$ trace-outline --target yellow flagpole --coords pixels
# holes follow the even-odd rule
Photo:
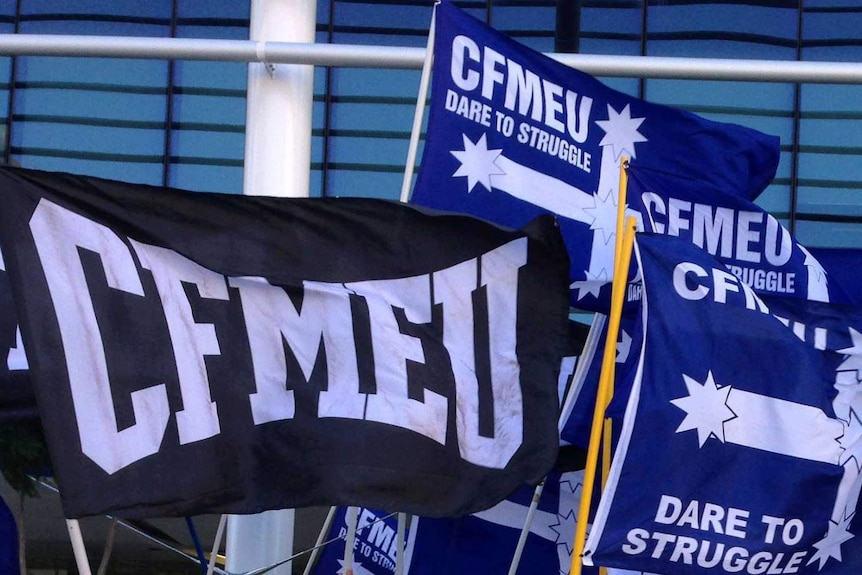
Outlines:
[[[592,423],[577,523],[573,545],[573,552],[571,560],[570,575],[580,575],[582,566],[582,555],[584,550],[589,512],[598,461],[598,453],[602,432],[605,411],[612,395],[617,340],[633,241],[635,221],[631,217],[625,236],[631,236],[630,241],[623,242],[623,226],[625,210],[625,192],[627,185],[627,176],[625,172],[629,160],[623,156],[620,165],[620,179],[619,198],[617,206],[617,231],[615,241],[615,264],[608,332],[605,344],[600,380]]]

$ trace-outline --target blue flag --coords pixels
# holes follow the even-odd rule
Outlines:
[[[16,524],[11,511],[5,503],[0,497],[0,575],[19,575],[20,571],[19,564],[18,536]]]
[[[409,575],[437,575],[447,573],[466,573],[478,575],[506,574],[509,570],[534,491],[533,487],[526,486],[491,509],[459,519],[440,519],[420,518],[417,525]],[[583,471],[549,475],[531,525],[517,573],[523,575],[569,573],[578,504],[581,490]]]
[[[833,280],[812,252],[797,242],[775,217],[746,199],[724,193],[711,182],[672,174],[633,163],[628,168],[629,209],[641,218],[643,230],[685,238],[707,251],[729,267],[734,274],[760,294],[765,295],[806,299],[814,301],[851,302],[840,282]]]
[[[862,411],[862,395],[857,393],[862,340],[833,351],[809,345],[748,286],[713,257],[682,238],[639,233],[637,245],[644,292],[643,306],[644,344],[607,487],[601,500],[585,551],[585,563],[646,570],[664,574],[787,573],[858,574],[862,568],[862,552],[855,513],[861,484],[857,459],[848,455],[859,450],[859,420],[841,418]],[[796,300],[798,315],[806,314],[802,300]],[[852,379],[854,391],[841,391]]]
[[[357,518],[357,532],[354,545],[354,553],[353,574],[358,575],[391,575],[395,570],[397,543],[397,515],[392,515],[387,512],[359,507]],[[342,538],[325,546],[313,571],[314,575],[334,575],[344,573],[345,539],[347,531],[346,508],[341,506],[336,512],[327,539]],[[410,534],[409,529],[405,538],[409,540]]]
[[[601,372],[602,362],[608,331],[608,317],[599,314],[594,321],[582,355],[579,359],[580,369],[576,370],[573,382],[572,398],[569,405],[564,407],[564,424],[561,430],[561,439],[566,442],[584,448],[588,447],[596,398]],[[621,421],[639,357],[640,325],[638,314],[624,314],[622,318],[615,351],[615,377],[613,398],[606,412],[606,417]]]
[[[708,180],[727,193],[753,199],[773,179],[779,158],[778,139],[740,126],[717,123],[680,110],[653,104],[611,89],[589,75],[566,66],[503,35],[444,1],[437,8],[431,105],[421,168],[411,202],[439,209],[467,213],[514,228],[545,212],[557,213],[571,261],[572,306],[598,310],[591,301],[611,279],[620,157],[635,158],[641,164]]]
[[[808,249],[814,257],[826,271],[830,277],[835,279],[845,291],[850,302],[862,306],[862,250],[847,248],[812,248]]]

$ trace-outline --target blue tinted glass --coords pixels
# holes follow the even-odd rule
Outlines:
[[[170,186],[193,191],[205,191],[240,194],[242,193],[243,179],[243,169],[241,165],[181,164],[171,164],[169,171]]]

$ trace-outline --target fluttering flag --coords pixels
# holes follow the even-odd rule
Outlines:
[[[0,575],[20,575],[19,558],[19,541],[17,527],[13,514],[0,496]]]
[[[532,487],[525,487],[491,509],[459,519],[441,519],[419,518],[415,530],[415,538],[408,575],[437,575],[443,573],[500,574],[509,570],[534,491]],[[522,575],[568,573],[583,471],[560,474],[553,473],[546,479],[541,499],[535,512],[517,572]]]
[[[437,7],[430,110],[421,167],[411,199],[416,204],[471,214],[509,226],[521,226],[540,213],[557,213],[571,259],[571,305],[583,309],[605,309],[605,297],[595,300],[612,276],[620,158],[626,155],[641,164],[711,181],[725,193],[754,199],[773,179],[779,159],[778,139],[741,126],[714,122],[681,110],[653,104],[609,88],[593,77],[566,66],[503,35],[445,1]]]
[[[845,303],[852,301],[839,282],[830,279],[828,271],[809,250],[797,242],[775,217],[748,200],[723,193],[710,182],[699,178],[683,177],[632,162],[627,170],[629,209],[641,217],[644,231],[682,237],[705,250],[727,265],[734,274],[761,295],[799,298],[814,301]]]
[[[541,217],[517,232],[467,216],[446,214],[389,201],[364,199],[295,199],[199,193],[12,168],[0,170],[0,237],[41,414],[67,518],[106,513],[134,517],[253,512],[318,505],[357,505],[431,516],[461,516],[493,506],[524,483],[536,483],[553,467],[558,449],[558,376],[566,338],[569,307],[566,252],[553,217]]]
[[[354,575],[392,575],[395,571],[398,545],[397,532],[397,516],[384,511],[360,507],[357,514],[357,528],[354,548],[353,571]],[[341,538],[325,546],[313,570],[313,575],[337,575],[345,573],[345,538],[348,530],[346,508],[338,508],[328,534],[327,541]],[[408,525],[404,543],[405,549],[412,547],[412,532]]]
[[[585,564],[644,570],[671,575],[753,573],[842,575],[861,572],[862,554],[856,510],[862,483],[855,453],[860,451],[857,413],[862,412],[859,371],[862,344],[848,330],[843,349],[821,349],[802,340],[788,317],[779,317],[757,293],[714,257],[682,238],[652,234],[638,234],[637,251],[642,278],[644,335],[640,361],[607,485],[600,502],[585,549]],[[796,302],[796,322],[817,326],[818,319],[804,320],[808,308],[823,304],[780,298],[789,305]]]

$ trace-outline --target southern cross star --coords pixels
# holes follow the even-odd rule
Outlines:
[[[569,288],[577,291],[577,299],[580,300],[588,294],[592,294],[595,298],[599,296],[601,288],[610,281],[606,270],[603,268],[594,273],[589,270],[585,270],[586,280],[572,282]]]
[[[614,237],[616,232],[617,212],[617,202],[612,190],[608,190],[603,198],[597,193],[593,194],[594,207],[588,207],[583,210],[589,217],[594,218],[589,228],[594,231],[601,231],[605,245]]]
[[[851,513],[849,516],[837,523],[830,521],[829,525],[828,532],[824,538],[813,545],[817,550],[812,556],[807,564],[812,564],[815,560],[819,562],[818,569],[822,569],[830,557],[842,562],[841,545],[855,536],[855,535],[849,532],[849,525],[855,513]]]
[[[703,384],[688,376],[682,375],[688,391],[688,396],[671,400],[672,404],[686,412],[686,416],[676,430],[677,434],[691,429],[697,430],[700,448],[702,447],[709,437],[715,437],[724,443],[724,423],[735,418],[736,414],[728,407],[727,402],[731,386],[718,387],[710,370]]]
[[[638,130],[645,118],[632,118],[629,104],[619,113],[608,104],[608,120],[595,121],[606,133],[600,142],[600,146],[610,146],[610,150],[613,155],[614,160],[618,160],[622,155],[626,154],[633,158],[635,157],[635,143],[648,141]]]
[[[503,149],[488,149],[486,135],[482,134],[478,142],[474,143],[466,136],[462,134],[464,151],[449,151],[461,164],[452,177],[467,177],[468,192],[472,192],[476,184],[480,184],[490,191],[492,187],[491,180],[491,175],[502,175],[506,173],[495,164],[496,159],[501,155]]]
[[[835,371],[850,371],[855,370],[857,373],[857,380],[862,380],[862,334],[850,326],[849,331],[852,341],[852,346],[837,351],[848,356],[839,366]]]

